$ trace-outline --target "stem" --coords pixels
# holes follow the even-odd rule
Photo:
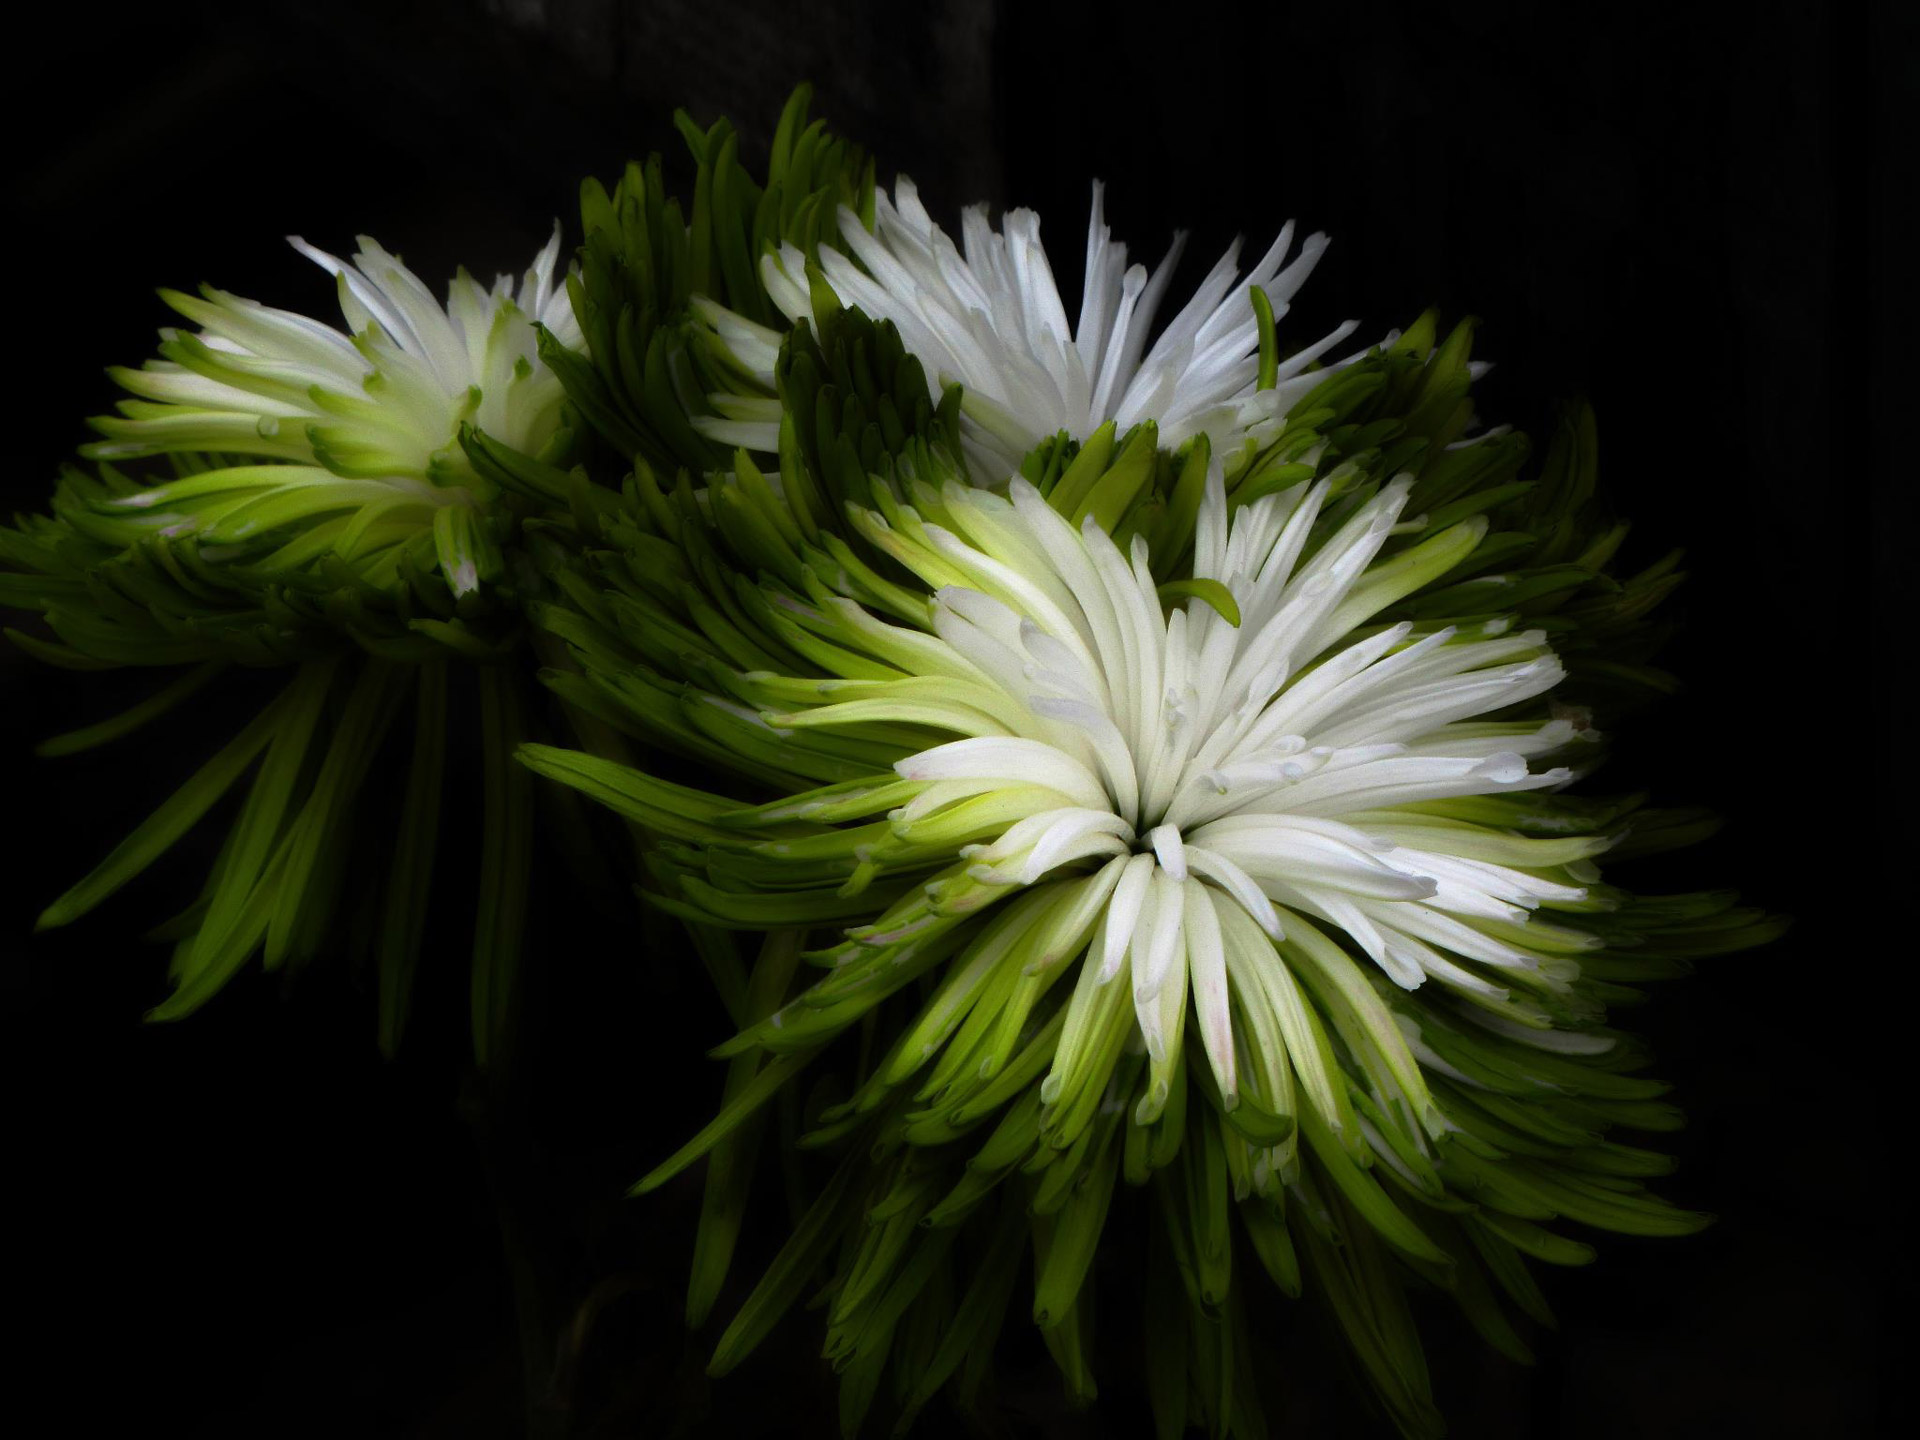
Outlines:
[[[556,1340],[548,1291],[552,1265],[543,1263],[535,1237],[542,1231],[529,1214],[536,1208],[532,1194],[531,1140],[522,1101],[512,1097],[498,1077],[472,1073],[464,1085],[459,1107],[473,1134],[487,1181],[513,1296],[521,1359],[528,1440],[562,1440],[571,1426],[565,1405],[556,1397],[554,1383]]]

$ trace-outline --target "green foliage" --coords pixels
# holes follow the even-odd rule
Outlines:
[[[710,338],[694,308],[696,296],[728,309],[758,327],[785,326],[758,277],[760,258],[788,244],[809,255],[838,232],[838,210],[845,206],[871,226],[874,206],[874,167],[859,149],[807,120],[810,86],[794,91],[776,130],[763,182],[751,176],[740,160],[740,138],[724,118],[703,131],[682,111],[675,119],[696,167],[691,211],[667,193],[660,157],[630,165],[611,193],[593,178],[582,185],[580,271],[568,282],[574,310],[587,339],[588,355],[579,356],[543,335],[541,352],[589,423],[624,461],[640,459],[659,469],[713,469],[725,464],[725,448],[700,434],[694,421],[716,414],[706,397],[718,391],[753,393],[757,387]]]

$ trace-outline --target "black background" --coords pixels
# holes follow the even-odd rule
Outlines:
[[[1688,688],[1620,742],[1617,783],[1723,812],[1727,832],[1640,880],[1648,889],[1729,884],[1799,920],[1784,942],[1707,965],[1639,1015],[1693,1120],[1669,1194],[1722,1220],[1694,1241],[1605,1243],[1596,1267],[1547,1278],[1563,1322],[1529,1373],[1486,1355],[1433,1312],[1440,1395],[1460,1436],[1856,1436],[1874,1432],[1908,1247],[1891,1158],[1908,1149],[1906,891],[1894,877],[1893,679],[1911,651],[1894,479],[1911,403],[1894,372],[1915,320],[1897,203],[1913,179],[1897,140],[1917,90],[1911,14],[1780,0],[1730,12],[1676,5],[1477,5],[1176,5],[1161,13],[955,0],[928,5],[417,0],[375,8],[287,3],[240,15],[197,2],[121,16],[73,5],[12,52],[8,89],[7,509],[33,508],[112,390],[101,365],[139,362],[167,317],[151,288],[208,281],[269,302],[330,315],[331,283],[280,243],[291,232],[338,252],[373,233],[428,278],[519,269],[560,217],[576,241],[575,183],[653,149],[676,153],[675,104],[765,138],[791,81],[813,79],[819,113],[916,179],[938,216],[973,198],[1040,209],[1064,285],[1078,270],[1089,176],[1105,177],[1114,232],[1152,259],[1178,224],[1193,230],[1189,282],[1240,229],[1257,251],[1290,214],[1336,242],[1287,324],[1296,341],[1351,314],[1373,335],[1431,305],[1483,317],[1487,414],[1541,431],[1556,399],[1587,394],[1600,412],[1603,474],[1644,560],[1681,545],[1692,577],[1673,607],[1684,626],[1665,657]],[[209,750],[208,707],[173,718],[133,752],[35,762],[29,744],[139,693],[138,678],[55,675],[0,649],[7,831],[22,842],[0,888],[8,1063],[10,1306],[29,1337],[6,1408],[54,1411],[68,1431],[139,1418],[202,1436],[524,1434],[515,1294],[544,1295],[548,1330],[565,1330],[592,1289],[597,1319],[570,1352],[576,1434],[832,1434],[832,1393],[807,1319],[711,1394],[677,1322],[697,1182],[627,1202],[621,1189],[706,1112],[720,1076],[698,1056],[726,1027],[689,960],[615,899],[583,912],[560,873],[544,877],[524,1112],[476,1115],[463,1075],[458,935],[431,961],[416,1034],[397,1064],[377,1058],[367,977],[324,965],[290,985],[251,972],[182,1026],[141,1025],[164,985],[161,953],[137,939],[167,901],[163,874],[69,931],[29,938],[33,916]],[[1118,1337],[1096,1411],[1059,1414],[1042,1357],[1013,1345],[1002,1381],[1009,1434],[1131,1435],[1145,1413]],[[1372,1435],[1304,1335],[1279,1356],[1292,1435]],[[501,1248],[500,1213],[532,1268],[518,1292]],[[747,1235],[747,1261],[766,1256],[774,1227]]]

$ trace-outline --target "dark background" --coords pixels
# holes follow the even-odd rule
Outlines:
[[[1190,282],[1241,227],[1257,251],[1290,214],[1336,239],[1287,326],[1296,341],[1352,314],[1371,336],[1431,305],[1483,317],[1487,414],[1542,432],[1557,399],[1585,393],[1600,412],[1604,477],[1644,559],[1682,545],[1692,577],[1673,607],[1684,627],[1665,657],[1688,688],[1621,742],[1620,782],[1724,813],[1727,832],[1646,877],[1648,889],[1730,884],[1799,921],[1781,944],[1708,964],[1639,1015],[1693,1120],[1669,1194],[1722,1220],[1690,1242],[1607,1241],[1591,1270],[1546,1277],[1563,1319],[1530,1373],[1482,1353],[1444,1310],[1430,1316],[1439,1392],[1460,1437],[1858,1436],[1873,1433],[1909,1246],[1889,1158],[1909,1148],[1907,891],[1895,888],[1891,677],[1910,653],[1910,572],[1896,573],[1895,442],[1911,410],[1894,372],[1916,322],[1895,206],[1914,178],[1895,142],[1916,94],[1912,13],[1778,0],[1733,11],[1675,5],[1466,5],[1179,5],[1158,13],[978,0],[859,4],[493,0],[271,5],[244,16],[192,0],[122,17],[71,5],[11,54],[7,106],[9,509],[33,508],[112,390],[101,365],[139,362],[168,318],[151,288],[200,282],[330,316],[331,282],[280,243],[291,232],[342,253],[365,230],[428,278],[519,269],[559,216],[576,242],[575,184],[653,149],[676,154],[675,104],[765,139],[791,81],[813,79],[818,112],[917,180],[938,217],[975,198],[1040,209],[1065,286],[1078,271],[1089,176],[1105,177],[1114,232],[1154,259],[1176,224],[1191,228]],[[457,936],[430,959],[416,1035],[397,1064],[377,1058],[367,977],[324,965],[291,985],[250,972],[187,1024],[144,1028],[140,1014],[163,994],[163,955],[137,938],[166,905],[164,874],[69,931],[30,938],[32,917],[207,752],[201,712],[175,717],[139,752],[34,762],[28,745],[139,692],[124,676],[73,681],[0,648],[7,829],[22,842],[0,888],[13,1258],[9,1305],[29,1337],[5,1408],[59,1412],[70,1431],[138,1418],[201,1436],[523,1434],[516,1295],[544,1295],[547,1328],[565,1331],[594,1284],[594,1320],[566,1350],[580,1435],[725,1434],[831,1434],[832,1396],[806,1319],[709,1396],[677,1322],[696,1183],[629,1203],[620,1191],[713,1103],[720,1074],[696,1058],[726,1027],[689,962],[614,902],[584,914],[559,873],[545,877],[523,1113],[484,1112],[465,1081]],[[1059,1415],[1043,1358],[1015,1344],[1002,1378],[1011,1434],[1133,1434],[1145,1413],[1118,1338],[1091,1417]],[[1291,1435],[1370,1435],[1304,1335],[1280,1356]],[[497,1216],[532,1267],[515,1289]],[[747,1235],[747,1262],[766,1256],[775,1227]]]

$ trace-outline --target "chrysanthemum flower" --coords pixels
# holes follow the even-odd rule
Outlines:
[[[97,476],[69,467],[47,516],[0,533],[0,599],[42,613],[53,638],[14,634],[16,641],[57,664],[192,667],[126,715],[48,743],[66,754],[129,735],[233,666],[289,666],[288,682],[101,863],[42,913],[43,927],[77,920],[161,856],[227,792],[251,776],[246,802],[200,898],[162,931],[173,943],[173,994],[152,1012],[161,1019],[197,1009],[256,953],[271,967],[315,953],[334,933],[331,910],[351,857],[380,853],[355,832],[361,823],[393,850],[373,946],[379,958],[382,1042],[392,1048],[405,1019],[433,870],[450,727],[462,720],[479,732],[480,785],[489,822],[475,928],[473,1030],[483,1060],[505,1029],[529,853],[528,777],[510,759],[526,728],[523,674],[509,665],[521,619],[495,592],[518,514],[499,501],[500,457],[531,467],[568,450],[570,407],[559,380],[537,356],[539,330],[578,343],[555,232],[523,277],[484,288],[462,271],[443,306],[399,259],[364,237],[350,263],[295,240],[297,250],[336,276],[346,331],[207,286],[199,296],[161,292],[197,330],[164,330],[160,358],[112,373],[131,394],[83,453],[102,464]],[[400,787],[382,804],[371,803],[368,778],[396,730],[411,730]],[[476,660],[471,684],[448,665]]]
[[[200,330],[163,332],[161,358],[111,372],[135,398],[120,403],[121,415],[93,421],[106,439],[83,448],[89,457],[109,462],[184,451],[232,458],[183,479],[100,500],[98,509],[143,533],[193,537],[204,547],[255,546],[264,537],[281,543],[259,562],[268,570],[306,568],[322,555],[338,555],[379,588],[395,583],[404,556],[438,565],[456,597],[470,595],[498,570],[497,545],[474,513],[491,492],[458,443],[462,425],[473,425],[501,444],[537,456],[561,429],[564,394],[558,379],[537,360],[535,324],[576,345],[580,335],[557,267],[561,234],[556,231],[517,286],[505,275],[485,290],[463,271],[452,281],[444,307],[400,260],[364,236],[350,264],[294,238],[294,248],[336,277],[347,332],[207,286],[199,297],[163,290],[165,301]]]
[[[1547,692],[1563,675],[1539,631],[1503,634],[1504,626],[1359,629],[1379,611],[1467,557],[1487,523],[1468,520],[1370,570],[1405,506],[1408,482],[1390,483],[1305,556],[1331,487],[1303,484],[1229,513],[1217,473],[1199,503],[1192,570],[1167,607],[1140,536],[1125,556],[1092,513],[1077,528],[1020,478],[1007,498],[950,485],[942,497],[948,527],[907,517],[873,537],[932,589],[931,639],[917,643],[910,676],[822,684],[823,705],[766,713],[774,729],[923,724],[958,735],[894,764],[905,785],[873,796],[889,826],[863,833],[851,851],[872,868],[939,846],[965,862],[937,882],[966,910],[1042,885],[1039,898],[955,963],[1011,946],[1037,974],[1087,954],[1041,1098],[1053,1106],[1107,1080],[1088,1039],[1126,988],[1154,1074],[1137,1118],[1145,1124],[1164,1106],[1189,1004],[1223,1099],[1236,1105],[1240,1089],[1231,994],[1243,1016],[1293,1017],[1299,1002],[1272,950],[1293,925],[1300,948],[1327,950],[1302,914],[1338,926],[1397,984],[1410,990],[1431,979],[1506,1020],[1517,1038],[1552,1027],[1552,1013],[1513,987],[1566,993],[1564,951],[1588,948],[1588,937],[1529,923],[1537,906],[1586,898],[1554,870],[1604,848],[1605,841],[1508,841],[1404,808],[1422,802],[1563,785],[1573,772],[1527,764],[1577,739],[1573,720],[1486,721]],[[1268,1098],[1292,1091],[1278,1046],[1257,1049]],[[834,637],[854,652],[886,657],[891,635],[869,637],[850,624]],[[896,943],[939,923],[906,901]],[[1404,1058],[1391,1025],[1361,1004],[1389,1058]],[[1416,1116],[1428,1109],[1411,1062],[1400,1065]],[[893,921],[884,914],[863,939],[877,946]]]
[[[1295,228],[1289,223],[1262,257],[1242,276],[1236,240],[1173,318],[1155,333],[1155,320],[1186,242],[1182,233],[1153,272],[1131,264],[1104,219],[1102,185],[1093,187],[1079,317],[1070,326],[1032,210],[1014,209],[995,230],[982,205],[964,211],[960,247],[930,218],[910,180],[902,177],[890,197],[879,191],[871,220],[842,207],[837,232],[817,248],[818,268],[830,300],[894,324],[937,390],[959,385],[966,456],[981,483],[1000,483],[1043,440],[1060,432],[1083,438],[1111,420],[1123,430],[1152,419],[1169,449],[1205,432],[1224,454],[1249,437],[1266,438],[1296,399],[1318,384],[1317,362],[1358,327],[1353,321],[1279,360],[1273,330],[1326,248],[1326,236],[1312,234],[1289,259]],[[789,243],[761,261],[767,292],[789,321],[820,320],[806,255]],[[770,382],[780,335],[710,306],[708,320],[742,365]],[[715,397],[736,419],[702,423],[705,433],[765,452],[777,448],[778,410]]]
[[[79,919],[156,861],[234,788],[247,795],[201,896],[158,932],[173,943],[173,993],[152,1014],[180,1017],[208,1000],[254,954],[272,968],[338,941],[333,902],[345,883],[380,896],[371,945],[378,959],[381,1043],[391,1050],[403,1030],[440,842],[440,815],[461,728],[478,731],[479,883],[474,886],[473,1030],[476,1055],[485,1062],[510,1027],[527,868],[534,848],[528,774],[511,757],[539,721],[528,714],[522,584],[533,572],[512,553],[542,518],[605,507],[616,492],[570,464],[592,445],[581,414],[620,452],[700,464],[719,455],[693,432],[675,386],[695,297],[720,294],[748,316],[779,318],[738,256],[767,242],[807,244],[840,201],[866,209],[872,170],[860,152],[806,122],[804,89],[789,104],[764,186],[741,170],[725,122],[697,136],[702,178],[690,232],[653,167],[634,167],[614,195],[588,185],[578,272],[563,263],[559,229],[522,277],[482,286],[461,271],[442,304],[400,259],[367,238],[349,260],[292,242],[337,279],[342,327],[214,289],[162,295],[192,327],[164,331],[158,359],[113,373],[132,396],[94,426],[105,437],[83,451],[98,469],[66,468],[47,514],[0,529],[0,604],[38,614],[45,630],[5,632],[22,649],[67,668],[180,667],[182,672],[123,715],[47,741],[44,753],[72,754],[127,737],[197,693],[212,714],[230,668],[290,670],[280,691],[208,749],[180,789],[40,916],[43,927]],[[379,855],[384,886],[359,873]]]

